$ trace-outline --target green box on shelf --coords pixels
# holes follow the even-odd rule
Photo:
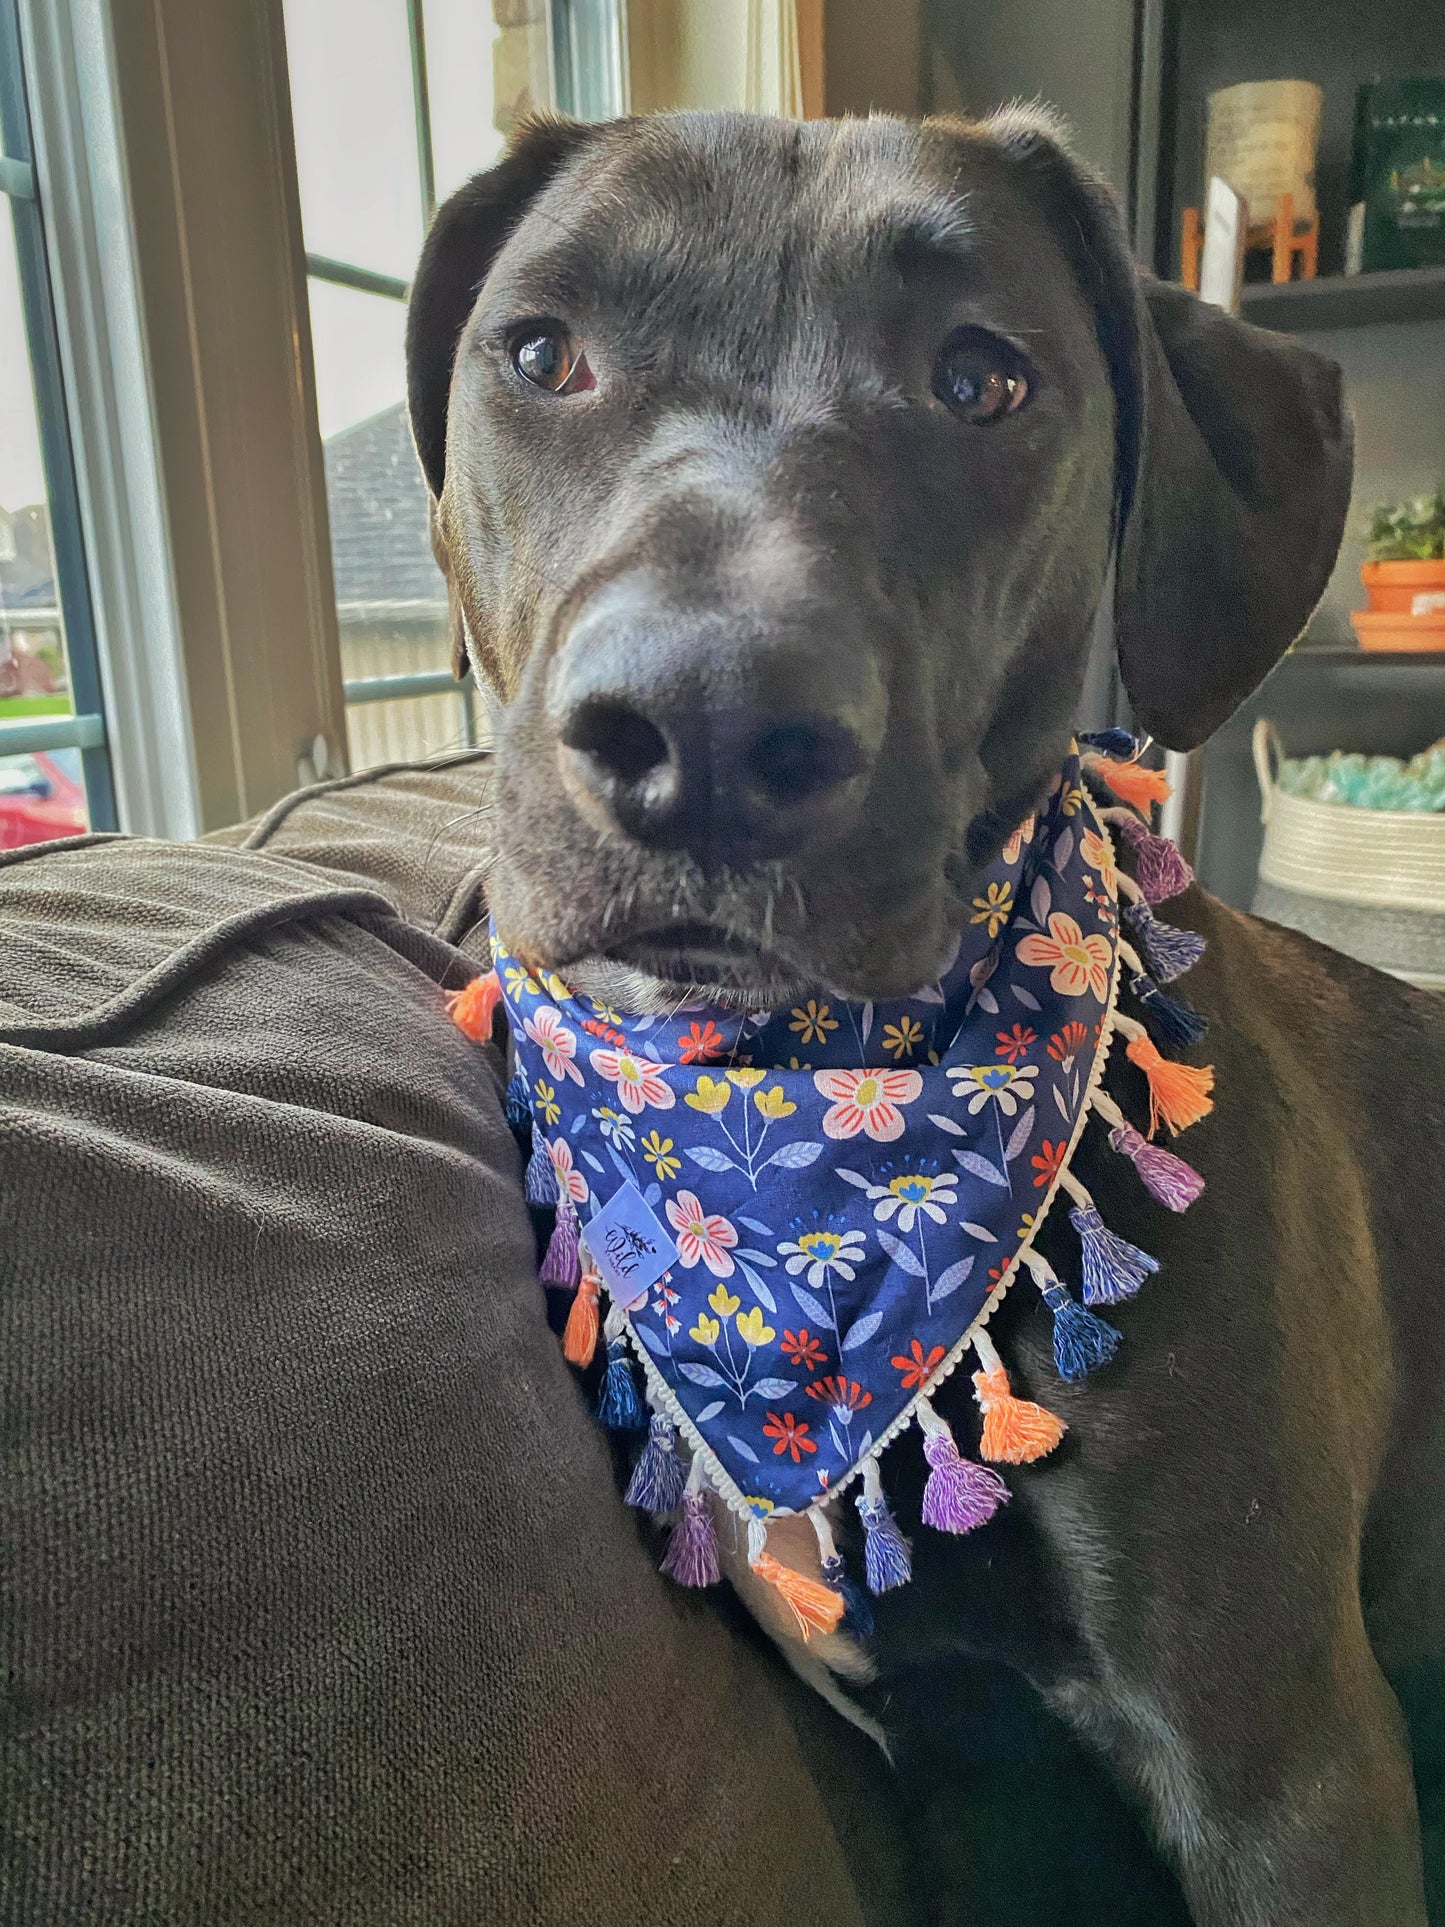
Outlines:
[[[1445,75],[1408,77],[1361,86],[1357,95],[1351,200],[1365,205],[1362,267],[1367,272],[1445,264]]]

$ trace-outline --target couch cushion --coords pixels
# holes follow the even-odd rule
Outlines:
[[[248,849],[81,840],[0,869],[0,1614],[7,1672],[0,1721],[0,1921],[34,1927],[79,1923],[425,1923],[701,1927],[858,1921],[861,1905],[771,1663],[708,1607],[660,1580],[645,1529],[618,1502],[610,1457],[546,1328],[515,1154],[500,1111],[501,1063],[446,1021],[441,990],[474,967],[433,929],[470,920],[465,848],[438,862],[435,820],[462,800],[429,795],[403,861],[385,836],[348,838],[326,795],[295,805]],[[839,1799],[880,1921],[912,1917],[859,1788],[882,1763],[863,1759]],[[332,839],[322,866],[278,849],[289,838]]]

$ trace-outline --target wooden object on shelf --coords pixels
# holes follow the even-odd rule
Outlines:
[[[1300,281],[1316,278],[1318,257],[1318,213],[1313,215],[1308,225],[1296,232],[1292,196],[1287,193],[1279,195],[1274,218],[1270,223],[1248,225],[1245,236],[1245,251],[1270,249],[1273,285],[1293,282],[1295,263],[1298,258]],[[1199,292],[1203,238],[1198,207],[1184,208],[1181,227],[1181,284],[1192,292]]]

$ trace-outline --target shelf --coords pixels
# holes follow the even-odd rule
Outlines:
[[[1241,294],[1241,316],[1252,323],[1277,331],[1300,332],[1445,319],[1445,265],[1425,268],[1319,278],[1283,283],[1246,283]]]

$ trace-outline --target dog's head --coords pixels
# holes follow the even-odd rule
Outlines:
[[[1134,271],[1113,199],[1065,150],[1045,116],[1015,110],[986,122],[790,121],[684,113],[597,126],[538,123],[439,212],[416,277],[408,325],[409,402],[459,639],[498,701],[490,904],[511,949],[597,986],[596,960],[762,1005],[816,986],[856,1000],[904,995],[935,976],[968,919],[976,875],[1047,788],[1065,753],[1111,552],[1116,551],[1115,637],[1124,680],[1140,722],[1170,747],[1194,746],[1232,711],[1299,632],[1327,581],[1347,505],[1350,461],[1337,369],[1285,340],[1250,329]]]

